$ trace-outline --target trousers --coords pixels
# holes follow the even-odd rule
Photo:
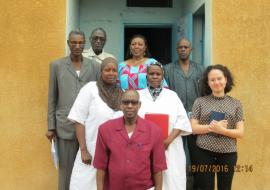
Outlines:
[[[58,183],[58,189],[61,190],[69,190],[70,180],[71,175],[73,167],[74,162],[78,151],[79,145],[77,140],[67,140],[59,138],[58,139],[58,144],[59,164]]]
[[[236,164],[237,160],[237,152],[227,153],[218,153],[202,149],[198,147],[195,157],[195,162],[196,164],[191,165],[191,170],[193,174],[194,179],[196,183],[194,189],[195,190],[214,190],[215,184],[215,174],[217,177],[217,184],[218,190],[231,190],[231,188],[234,172],[234,168]]]

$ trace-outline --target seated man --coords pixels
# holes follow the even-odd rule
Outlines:
[[[162,190],[162,171],[167,169],[162,134],[160,129],[153,123],[140,118],[137,114],[141,105],[138,92],[134,90],[128,90],[122,95],[121,106],[124,116],[116,119],[110,120],[101,125],[99,129],[93,166],[97,169],[97,190],[109,189],[110,190],[145,190],[149,189]]]

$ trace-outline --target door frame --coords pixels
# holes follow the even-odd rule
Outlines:
[[[176,51],[173,51],[174,50],[176,49],[176,45],[177,31],[176,33],[177,24],[175,23],[138,23],[124,22],[122,23],[121,36],[121,40],[120,45],[121,43],[120,52],[120,57],[123,61],[125,57],[124,52],[124,36],[125,28],[128,27],[148,28],[165,28],[170,27],[172,30],[171,38],[172,41],[172,52],[171,53],[172,61],[175,60],[176,56]]]

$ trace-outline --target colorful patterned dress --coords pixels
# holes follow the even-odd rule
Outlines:
[[[138,66],[131,66],[126,64],[126,62],[121,62],[118,66],[118,74],[120,83],[120,87],[125,90],[128,89],[133,89],[137,90],[146,88],[147,86],[146,73],[147,75],[147,65],[151,64],[152,62],[156,62],[156,60],[152,58],[149,58],[144,62],[145,63]],[[164,87],[166,87],[168,86],[164,79]]]

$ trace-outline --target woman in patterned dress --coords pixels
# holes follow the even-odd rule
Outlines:
[[[135,35],[131,38],[125,61],[120,63],[118,67],[118,74],[120,83],[120,87],[125,90],[128,89],[133,89],[137,90],[146,88],[147,86],[146,75],[147,66],[151,63],[156,62],[156,60],[152,58],[150,58],[151,56],[149,52],[148,47],[147,41],[145,37],[141,35],[137,34],[138,35]],[[163,85],[167,86],[166,81]]]
[[[229,70],[225,66],[219,65],[208,66],[205,72],[202,81],[202,92],[204,96],[196,99],[192,111],[191,121],[193,133],[198,135],[196,143],[199,148],[197,154],[195,156],[197,164],[190,167],[191,171],[193,172],[196,183],[195,189],[206,190],[214,190],[215,174],[217,175],[217,186],[219,190],[230,190],[234,173],[234,169],[237,159],[237,138],[241,138],[244,134],[243,111],[240,101],[226,94],[231,91],[233,84],[234,86],[233,79]]]

